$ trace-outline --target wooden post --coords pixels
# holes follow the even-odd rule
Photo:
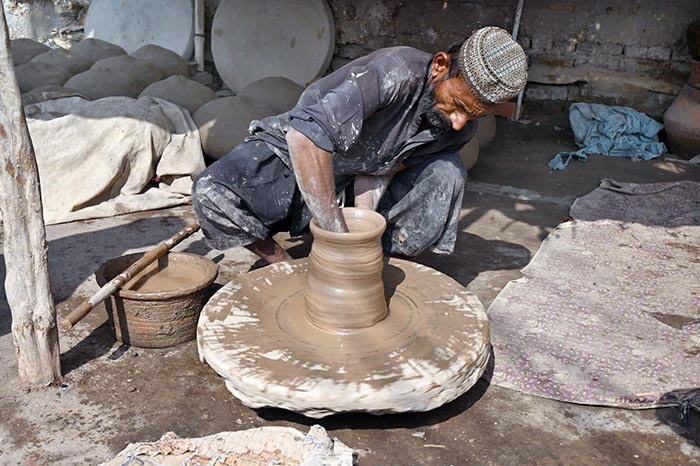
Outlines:
[[[27,126],[15,75],[4,8],[0,8],[1,16],[0,31],[0,209],[3,215],[4,236],[3,240],[6,269],[5,289],[12,316],[12,336],[18,359],[19,376],[28,385],[45,385],[59,381],[61,377],[59,344],[55,310],[50,288],[47,258],[47,250],[38,172],[33,148]]]

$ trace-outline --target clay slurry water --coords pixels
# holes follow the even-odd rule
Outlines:
[[[159,269],[153,269],[139,274],[125,284],[124,289],[139,292],[146,293],[181,290],[191,288],[200,283],[202,277],[198,274],[193,275],[186,275],[187,271],[166,266],[165,268]]]

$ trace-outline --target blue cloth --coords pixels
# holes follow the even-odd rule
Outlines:
[[[666,149],[663,143],[658,142],[658,132],[663,128],[662,124],[642,113],[630,108],[587,103],[577,103],[570,106],[569,117],[571,126],[575,136],[575,141],[580,150],[573,152],[559,152],[548,164],[551,169],[558,170],[564,170],[572,158],[586,161],[588,154],[598,154],[610,156],[630,158],[634,160],[648,160],[660,156]]]

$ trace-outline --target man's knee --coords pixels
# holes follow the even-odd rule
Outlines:
[[[430,164],[430,176],[431,180],[436,182],[445,189],[452,189],[455,191],[460,191],[463,189],[467,173],[461,160],[458,154],[448,156],[444,156]]]
[[[204,178],[205,176],[206,170],[201,173],[194,179],[191,191],[192,198],[193,202],[198,202],[201,198],[202,194],[205,190],[205,186],[208,182],[208,179]]]
[[[211,199],[213,191],[217,189],[217,184],[213,182],[212,176],[206,168],[193,182],[191,195],[192,197],[192,201],[195,212],[201,212],[202,207],[206,205],[209,199]]]

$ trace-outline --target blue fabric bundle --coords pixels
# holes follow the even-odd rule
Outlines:
[[[588,154],[598,154],[610,156],[630,158],[634,160],[648,160],[660,156],[666,149],[663,143],[658,142],[658,133],[663,128],[662,124],[642,113],[630,108],[587,103],[577,103],[570,106],[569,117],[571,126],[575,136],[575,141],[580,150],[573,152],[559,152],[548,164],[551,169],[558,170],[564,170],[572,158],[586,161]]]

